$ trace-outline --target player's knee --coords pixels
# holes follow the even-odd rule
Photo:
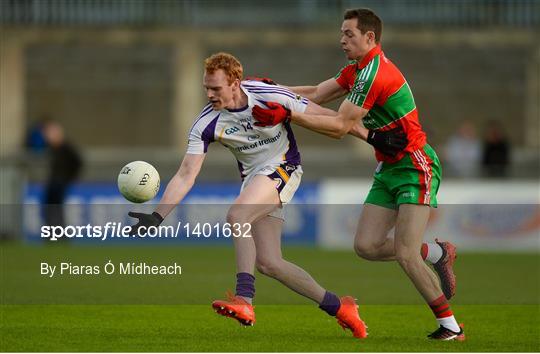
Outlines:
[[[378,254],[376,245],[370,242],[360,241],[356,241],[354,245],[354,248],[357,255],[362,258],[368,260],[376,260],[377,258],[377,254]]]
[[[256,267],[259,272],[270,277],[275,277],[278,273],[279,275],[281,260],[276,260],[268,258],[265,258],[261,259],[257,259],[256,262]]]
[[[248,221],[247,220],[247,216],[243,209],[243,208],[236,206],[232,206],[229,210],[226,217],[227,223],[231,224],[242,224],[250,222]]]

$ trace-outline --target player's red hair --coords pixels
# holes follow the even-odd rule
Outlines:
[[[231,84],[237,79],[242,81],[243,73],[243,69],[242,65],[238,59],[232,55],[224,52],[219,52],[208,57],[205,61],[205,71],[210,74],[214,73],[217,70],[222,69],[227,76],[229,84]]]

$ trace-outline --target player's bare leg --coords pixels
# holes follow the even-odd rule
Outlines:
[[[389,237],[388,234],[395,224],[397,216],[397,211],[395,210],[371,204],[365,204],[360,217],[355,238],[354,245],[355,252],[361,257],[368,260],[377,261],[388,261],[395,260],[395,256],[394,239]]]
[[[334,294],[321,287],[306,271],[294,264],[282,258],[281,247],[281,235],[283,220],[270,216],[268,216],[256,222],[253,226],[253,233],[257,249],[257,269],[262,273],[279,281],[294,291],[317,302],[324,311],[337,318],[339,324],[344,328],[350,328],[356,338],[365,338],[367,334],[365,325],[358,315],[358,307],[355,301],[352,297],[344,297],[340,299]]]
[[[294,264],[282,258],[281,245],[282,220],[271,216],[268,216],[256,222],[253,226],[253,233],[257,250],[257,259],[256,264],[258,271],[279,281],[294,291],[317,302],[324,311],[338,319],[338,323],[345,329],[350,328],[356,338],[365,338],[367,334],[365,325],[358,315],[358,306],[353,298],[349,296],[343,297],[340,299],[334,294],[321,287],[306,271]]]
[[[281,204],[275,181],[263,175],[256,175],[235,201],[228,214],[228,223],[244,224],[248,223],[252,225],[252,235],[255,242],[257,253],[256,261],[257,267],[262,273],[277,279],[293,290],[321,304],[326,291],[318,284],[313,279],[309,274],[297,266],[282,259],[281,251],[281,236],[283,221],[277,218],[267,216]]]
[[[365,204],[359,221],[354,246],[356,253],[362,258],[373,261],[388,261],[395,260],[395,250],[394,239],[388,236],[391,229],[395,226],[397,215],[396,210],[371,204]],[[436,242],[422,243],[420,254],[424,260],[433,265],[440,279],[444,294],[449,299],[455,294],[455,276],[453,272],[453,264],[456,257],[455,248],[450,242],[439,242],[437,239]]]
[[[397,217],[395,235],[395,249],[396,259],[400,265],[412,281],[417,289],[428,303],[441,295],[442,291],[439,285],[437,277],[425,263],[422,259],[418,251],[421,247],[423,238],[430,212],[430,207],[425,205],[402,204],[399,208],[399,212]]]
[[[235,246],[237,270],[236,296],[230,295],[228,300],[217,300],[212,303],[213,308],[222,315],[234,318],[244,325],[253,325],[255,321],[255,315],[252,302],[255,292],[255,281],[254,272],[256,252],[254,240],[251,236],[252,225],[259,219],[267,215],[279,205],[279,199],[274,201],[275,182],[264,176],[255,176],[249,185],[239,195],[229,210],[227,216],[227,222],[231,225],[234,233],[240,225],[240,237],[233,237]]]
[[[422,244],[422,241],[429,217],[430,211],[430,207],[426,205],[400,204],[396,223],[395,238],[395,243],[396,259],[430,307],[435,315],[440,326],[438,330],[434,332],[430,338],[439,339],[446,339],[439,337],[448,335],[448,339],[464,339],[463,333],[455,319],[445,296],[442,291],[435,273],[426,265],[418,251]],[[436,334],[436,338],[432,336]]]
[[[352,297],[339,298],[334,294],[325,290],[305,271],[299,267],[283,259],[281,252],[281,236],[283,220],[267,215],[281,205],[275,181],[263,175],[257,175],[245,188],[229,211],[227,221],[232,224],[237,223],[241,224],[248,223],[252,224],[252,234],[255,242],[257,254],[257,267],[262,273],[274,278],[296,292],[317,302],[324,311],[337,318],[339,323],[342,327],[351,329],[355,337],[362,338],[367,336],[365,325],[358,315],[357,305]],[[235,309],[233,317],[237,318],[238,313]],[[249,312],[253,307],[247,307]]]
[[[356,253],[361,257],[367,260],[378,261],[388,261],[395,260],[395,253],[394,238],[388,236],[391,229],[395,226],[397,215],[396,210],[371,204],[365,204],[358,224],[354,245]],[[421,247],[421,251],[422,258],[433,264],[437,262],[444,253],[439,243],[423,243]]]
[[[271,216],[267,216],[253,224],[253,235],[257,250],[256,265],[257,269],[262,273],[279,281],[292,290],[320,304],[325,296],[326,290],[317,283],[306,271],[294,264],[283,259],[281,249],[281,237],[283,220]]]

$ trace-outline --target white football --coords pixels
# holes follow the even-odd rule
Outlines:
[[[155,168],[149,163],[142,161],[133,161],[124,166],[121,170],[118,176],[118,188],[121,194],[128,200],[135,203],[143,203],[152,199],[155,197],[159,190],[160,184],[160,179],[159,174]]]

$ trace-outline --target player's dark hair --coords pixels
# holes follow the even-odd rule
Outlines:
[[[381,20],[372,10],[364,8],[359,9],[350,9],[345,11],[344,16],[344,20],[347,20],[356,18],[358,23],[357,22],[357,27],[363,35],[368,31],[373,31],[375,35],[375,42],[379,44],[381,39],[382,33],[382,29],[383,25]]]

